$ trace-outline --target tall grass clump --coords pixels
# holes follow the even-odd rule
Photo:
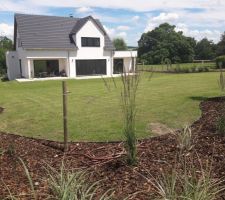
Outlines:
[[[190,127],[187,126],[183,129],[184,130],[176,134],[176,138],[178,145],[179,148],[182,154],[185,150],[189,151],[192,147],[192,131]]]
[[[67,200],[89,200],[96,199],[96,192],[99,187],[99,182],[96,182],[92,184],[88,184],[87,181],[87,173],[83,171],[71,171],[66,169],[63,163],[62,164],[59,171],[49,166],[46,169],[48,177],[48,184],[52,194],[52,198],[54,199]],[[102,195],[97,199],[102,200],[110,200],[113,194],[107,195],[111,191],[109,190]]]
[[[221,192],[225,190],[225,187],[222,179],[214,179],[211,177],[212,169],[208,167],[199,171],[191,164],[190,166],[184,169],[183,173],[176,169],[172,169],[172,172],[169,174],[163,174],[157,179],[151,182],[158,194],[158,197],[154,200],[216,200]]]
[[[125,138],[125,148],[127,152],[127,156],[128,164],[133,165],[137,162],[137,153],[136,144],[137,142],[135,130],[136,107],[136,98],[138,86],[140,78],[140,74],[138,73],[133,74],[125,73],[121,75],[122,79],[122,89],[121,94],[122,104],[123,116],[124,124],[123,131]]]

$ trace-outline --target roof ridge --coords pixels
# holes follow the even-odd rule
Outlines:
[[[66,16],[60,16],[52,15],[48,15],[34,14],[20,13],[15,13],[14,16],[20,16],[18,15],[22,16],[20,15],[29,16],[33,16],[48,17],[53,17],[62,18],[71,19],[72,20],[73,19],[78,20],[82,19],[82,18]]]

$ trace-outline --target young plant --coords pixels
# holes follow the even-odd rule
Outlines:
[[[100,187],[98,186],[99,182],[95,182],[94,184],[88,184],[87,181],[87,173],[82,171],[70,171],[65,168],[64,164],[63,162],[59,171],[49,166],[46,169],[46,170],[48,177],[48,184],[52,194],[52,198],[54,199],[67,200],[91,200],[96,198],[96,190]],[[113,194],[108,195],[110,191],[111,190],[107,190],[99,199],[100,200],[110,200]]]
[[[139,81],[140,76],[137,72],[133,75],[129,75],[131,74],[124,73],[121,77],[122,77],[122,90],[121,94],[122,102],[122,106],[124,121],[123,133],[124,133],[126,141],[125,142],[125,148],[127,152],[127,156],[128,164],[133,165],[137,162],[137,153],[136,144],[137,142],[135,130],[136,107],[136,97]]]
[[[154,200],[212,200],[216,200],[221,192],[225,190],[225,186],[223,184],[223,180],[219,179],[214,179],[211,177],[212,169],[208,167],[204,170],[203,168],[199,171],[191,164],[185,163],[185,168],[183,174],[180,170],[178,171],[175,167],[170,174],[166,173],[166,174],[163,173],[158,179],[154,179],[154,181],[148,181],[153,185],[157,192],[159,197]]]
[[[192,132],[190,127],[187,126],[183,129],[184,130],[176,134],[176,138],[180,151],[183,152],[186,150],[188,151],[189,150],[192,148]]]

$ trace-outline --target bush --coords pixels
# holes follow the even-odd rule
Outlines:
[[[220,67],[220,63],[222,66],[221,67],[224,68],[225,68],[225,55],[221,56],[220,56],[216,58],[216,64],[217,68],[221,68]]]

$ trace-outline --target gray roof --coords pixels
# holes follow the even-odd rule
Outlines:
[[[105,38],[105,50],[114,50],[113,44],[109,37],[106,33],[102,25],[99,20],[92,18],[91,16],[83,18],[60,17],[56,16],[31,15],[25,14],[15,14],[15,30],[18,29],[19,37],[20,35],[21,46],[26,49],[76,49],[76,44],[72,39],[71,35],[76,34],[89,19],[93,20],[99,28],[103,31]],[[14,41],[18,37],[16,36],[16,30],[14,33]]]

